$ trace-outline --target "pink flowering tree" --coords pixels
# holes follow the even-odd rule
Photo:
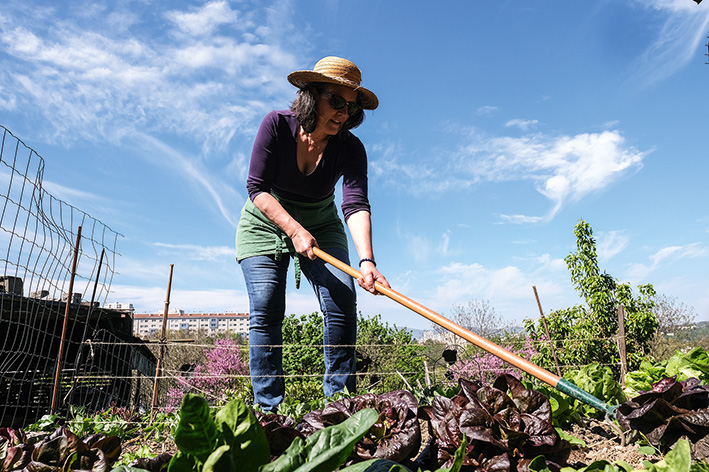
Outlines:
[[[244,347],[231,338],[222,338],[215,341],[214,347],[204,349],[205,362],[196,366],[193,372],[178,378],[178,385],[168,390],[168,406],[173,407],[178,407],[186,393],[194,393],[202,395],[211,403],[221,405],[238,396],[248,402],[248,398],[251,394],[251,389],[248,366],[242,355],[242,351]]]

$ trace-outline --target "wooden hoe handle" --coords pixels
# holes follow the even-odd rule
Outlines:
[[[455,323],[409,298],[375,281],[375,287],[377,291],[451,332],[518,368],[553,387],[608,414],[614,413],[615,408],[604,403],[589,393],[582,390],[566,380],[544,369]],[[356,279],[362,276],[359,271],[316,247],[312,249],[316,256]]]

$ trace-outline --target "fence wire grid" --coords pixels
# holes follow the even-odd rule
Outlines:
[[[89,214],[53,196],[43,186],[45,160],[4,127],[0,126],[0,275],[0,426],[24,425],[47,413],[56,397],[60,398],[60,407],[64,409],[71,397],[91,405],[128,401],[131,389],[112,382],[97,382],[93,377],[107,372],[122,376],[126,365],[144,375],[149,374],[152,355],[145,347],[120,346],[120,341],[136,341],[132,334],[132,320],[126,314],[100,307],[107,299],[115,272],[119,234]],[[86,352],[86,346],[92,339],[117,343],[110,353]],[[64,359],[59,376],[54,376],[58,364],[65,313],[69,314],[64,342]],[[81,233],[72,293],[68,294],[79,226]]]

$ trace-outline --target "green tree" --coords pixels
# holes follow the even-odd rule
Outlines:
[[[309,314],[298,316],[292,314],[285,317],[282,330],[283,336],[283,366],[286,377],[286,397],[296,401],[311,403],[320,400],[324,395],[322,389],[322,378],[324,374],[324,365],[323,342],[324,329],[322,316],[318,311]]]
[[[358,390],[376,393],[406,388],[400,374],[413,386],[418,379],[423,377],[423,360],[419,354],[421,348],[415,341],[410,331],[382,322],[381,316],[365,317],[360,313],[358,320],[357,340],[358,370]],[[301,401],[310,402],[322,397],[322,377],[324,373],[323,334],[323,322],[321,313],[315,312],[308,315],[290,315],[285,318],[283,325],[283,357],[284,373],[289,377],[286,382],[287,396],[296,397]]]
[[[616,338],[619,326],[618,307],[623,306],[628,364],[630,370],[636,369],[648,351],[659,322],[653,311],[655,292],[651,284],[639,285],[637,297],[628,283],[621,283],[599,268],[595,243],[591,226],[581,219],[574,230],[577,240],[577,251],[566,257],[565,261],[570,272],[572,284],[586,302],[586,306],[580,305],[551,312],[546,318],[550,337],[556,349],[557,358],[562,366],[580,366],[595,362],[609,365],[618,373],[620,357]],[[554,365],[550,347],[541,321],[525,320],[525,328],[531,338],[537,342],[538,354],[533,357],[533,362],[551,369]]]
[[[376,393],[381,393],[401,389],[415,388],[419,383],[423,384],[424,376],[424,360],[422,356],[424,348],[415,341],[411,332],[382,322],[381,315],[366,317],[360,315],[358,322],[357,344],[359,371],[358,383],[360,390]]]

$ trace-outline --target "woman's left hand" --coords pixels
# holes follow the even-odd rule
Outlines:
[[[384,276],[379,272],[374,264],[368,261],[364,261],[360,267],[360,272],[361,276],[357,280],[360,287],[376,295],[380,294],[375,287],[375,282],[376,282],[390,289],[390,285]]]

